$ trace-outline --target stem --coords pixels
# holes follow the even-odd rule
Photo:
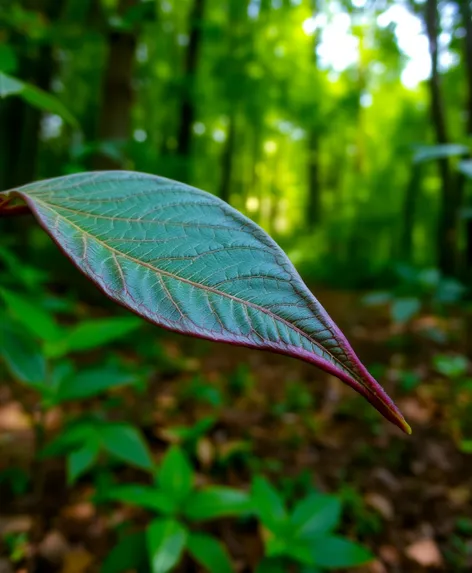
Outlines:
[[[30,212],[28,206],[24,204],[11,204],[13,198],[8,191],[7,193],[0,197],[0,216],[9,216],[25,214]]]
[[[32,552],[31,558],[29,566],[32,571],[36,570],[37,549],[44,536],[46,529],[46,515],[43,509],[44,492],[46,479],[46,475],[44,461],[40,459],[40,453],[44,448],[46,441],[46,410],[42,396],[40,400],[32,410],[31,415],[35,439],[32,465],[33,489],[33,498],[34,502],[33,515],[35,520],[35,524],[31,539],[32,544],[36,551]],[[51,366],[47,360],[46,365],[46,369],[45,384],[49,385],[51,373]]]
[[[25,205],[14,205],[9,207],[5,207],[1,205],[0,206],[0,217],[13,216],[29,214],[30,212],[29,208]]]

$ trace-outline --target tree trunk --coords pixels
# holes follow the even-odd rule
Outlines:
[[[465,64],[467,92],[465,105],[467,118],[466,125],[466,135],[472,136],[472,12],[469,0],[458,0],[458,3],[462,21],[461,23],[465,31],[463,47],[463,60]],[[465,279],[470,281],[472,277],[472,219],[468,218],[465,222],[465,244],[464,263],[463,275]],[[459,200],[463,203],[467,181],[464,174],[459,173],[457,177],[457,185]]]
[[[437,233],[437,258],[438,266],[445,275],[452,275],[456,274],[457,234],[457,222],[458,210],[457,197],[448,158],[442,158],[437,161],[441,180],[441,191]],[[438,66],[438,17],[437,0],[427,0],[426,5],[425,18],[432,68],[431,78],[429,83],[431,106],[431,115],[437,144],[445,144],[449,143],[446,124],[445,109]]]
[[[108,35],[108,54],[102,90],[102,100],[98,131],[100,140],[117,144],[124,143],[129,139],[131,126],[131,115],[133,99],[133,93],[132,84],[137,38],[136,32],[111,30]],[[123,167],[121,160],[100,153],[95,159],[94,165],[95,169],[119,169]],[[122,14],[137,4],[137,0],[120,0],[119,11]]]
[[[306,222],[309,232],[314,231],[321,220],[321,194],[319,160],[319,154],[320,138],[317,128],[312,128],[308,135],[308,198],[306,214]]]
[[[189,164],[191,151],[192,127],[196,117],[194,99],[194,90],[199,58],[202,36],[202,21],[204,14],[205,4],[205,0],[195,0],[189,18],[189,26],[190,30],[189,41],[186,53],[185,64],[185,80],[186,84],[184,88],[180,112],[180,125],[178,135],[177,153],[183,159],[183,169],[179,178],[187,183],[190,177],[190,168]]]
[[[0,189],[7,189],[30,182],[36,178],[37,160],[40,141],[40,127],[42,112],[19,98],[15,96],[0,102],[0,151],[1,155],[0,184]],[[44,90],[49,91],[55,67],[53,59],[53,48],[51,44],[44,44],[38,48],[36,57],[20,58],[18,71],[15,75],[22,80],[32,84]],[[64,5],[64,1],[52,0],[31,0],[26,2],[24,8],[39,12],[49,20],[53,22],[57,20]],[[22,44],[27,40],[22,36],[13,36],[11,40],[13,45]]]
[[[417,202],[420,194],[421,182],[421,164],[413,164],[411,168],[410,178],[406,187],[403,205],[403,226],[400,247],[400,254],[403,261],[410,263],[414,260],[413,245],[413,239]]]
[[[231,114],[229,120],[228,132],[222,157],[222,171],[219,194],[220,198],[230,204],[231,186],[236,134],[236,119],[234,114]]]

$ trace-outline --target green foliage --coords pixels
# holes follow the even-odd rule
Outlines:
[[[169,519],[155,518],[148,527],[146,532],[147,540],[147,549],[152,573],[166,573],[172,570],[179,561],[187,541],[187,531],[179,522]]]
[[[139,506],[159,514],[146,528],[146,542],[147,554],[151,570],[164,573],[173,569],[179,562],[185,550],[197,561],[213,573],[234,571],[231,562],[223,546],[211,536],[192,530],[195,523],[225,517],[244,515],[252,511],[249,496],[243,492],[229,488],[214,486],[196,489],[194,485],[194,471],[189,459],[181,448],[174,446],[168,450],[156,472],[155,486],[151,487],[134,484],[113,487],[107,492],[105,499]],[[137,553],[135,539],[125,538],[109,555],[102,570],[106,573],[123,571],[127,568],[120,568],[119,556],[129,543],[133,545],[133,554]],[[138,555],[132,559],[138,560]]]
[[[28,551],[29,536],[25,532],[19,533],[11,532],[4,535],[2,541],[6,545],[9,558],[12,564],[16,564],[21,562],[27,557]]]
[[[0,70],[0,99],[6,98],[10,96],[19,96],[27,102],[42,111],[46,111],[60,116],[73,127],[78,127],[78,122],[63,104],[55,97],[44,91],[39,89],[35,86],[24,82],[7,74]],[[11,66],[11,62],[6,64]]]
[[[438,354],[433,357],[434,369],[441,375],[447,379],[447,383],[449,387],[449,394],[451,398],[450,409],[450,423],[455,438],[461,451],[468,454],[472,453],[472,378],[470,375],[470,362],[467,357],[459,354]]]
[[[223,546],[215,539],[208,535],[200,533],[190,533],[187,542],[188,551],[197,563],[198,563],[211,573],[232,573],[234,569]]]
[[[466,292],[466,287],[457,280],[444,276],[436,269],[429,269],[419,270],[408,266],[402,265],[395,268],[395,278],[391,290],[375,292],[364,297],[364,303],[368,306],[375,306],[388,305],[392,322],[399,325],[406,324],[418,315],[424,309],[432,307],[436,312],[441,313],[462,300]]]
[[[73,483],[81,476],[90,469],[97,460],[99,453],[102,451],[116,460],[139,468],[146,471],[152,471],[154,466],[146,444],[138,430],[133,426],[127,423],[107,422],[94,417],[84,417],[71,423],[52,441],[46,447],[43,452],[43,456],[67,455],[68,482]]]
[[[340,500],[336,497],[317,493],[312,493],[295,504],[289,513],[279,494],[268,481],[261,477],[253,479],[252,498],[254,508],[265,530],[265,550],[267,558],[260,566],[258,571],[270,570],[268,566],[278,562],[283,563],[287,560],[301,565],[319,569],[334,569],[358,566],[368,562],[373,558],[369,552],[357,544],[333,534],[339,523],[341,512]]]

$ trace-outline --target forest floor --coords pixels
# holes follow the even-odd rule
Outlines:
[[[313,487],[340,495],[344,503],[342,532],[368,546],[376,556],[376,561],[362,569],[362,573],[385,573],[464,572],[472,570],[472,455],[461,452],[457,444],[467,430],[461,423],[462,402],[448,380],[433,369],[433,356],[439,353],[464,352],[465,326],[462,316],[443,318],[425,314],[406,328],[394,327],[384,311],[362,308],[358,294],[316,291],[319,299],[344,331],[361,359],[375,374],[400,407],[413,429],[413,436],[403,435],[344,384],[308,364],[268,353],[210,343],[158,332],[158,343],[179,367],[156,368],[146,389],[138,393],[128,388],[117,391],[127,408],[115,414],[136,423],[142,428],[154,456],[159,460],[169,443],[178,440],[178,428],[209,418],[206,431],[196,437],[192,447],[199,481],[248,488],[252,474],[263,471],[288,498],[300,496]],[[146,522],[145,512],[127,507],[96,506],[91,501],[95,483],[87,476],[72,487],[67,487],[63,459],[48,459],[41,463],[45,479],[39,501],[32,492],[14,496],[0,483],[0,566],[0,573],[26,570],[33,553],[37,571],[72,573],[96,571],[114,542],[114,527],[126,518]],[[29,419],[9,385],[0,385],[0,471],[8,467],[37,467],[32,460],[34,436]],[[256,526],[242,526],[231,520],[220,520],[209,527],[227,546],[240,573],[252,572],[263,551]],[[9,562],[10,551],[5,540],[25,533],[24,554]],[[143,481],[142,472],[121,466],[114,477],[120,482]],[[64,413],[53,409],[47,417],[47,431],[51,436],[61,428]],[[75,414],[101,404],[99,399],[72,405]],[[184,563],[179,571],[197,571]],[[131,352],[129,360],[139,360]]]

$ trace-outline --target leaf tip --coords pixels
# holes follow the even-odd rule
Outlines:
[[[402,424],[401,429],[408,435],[412,435],[412,429],[410,425],[402,418]]]
[[[395,407],[390,410],[392,414],[390,421],[392,422],[407,435],[412,435],[412,429],[401,413],[396,407]]]

